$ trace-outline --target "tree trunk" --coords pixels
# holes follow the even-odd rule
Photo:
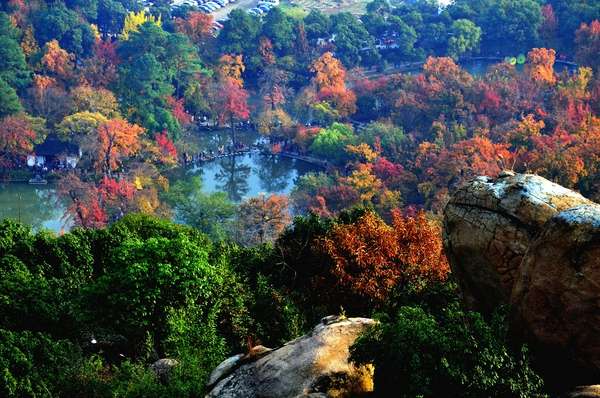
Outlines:
[[[235,151],[236,146],[236,142],[235,131],[234,120],[232,116],[230,120],[231,131],[231,135],[232,143],[234,151]]]

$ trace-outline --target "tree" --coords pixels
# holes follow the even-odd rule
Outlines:
[[[94,45],[93,52],[93,56],[84,61],[82,73],[89,86],[105,88],[113,84],[117,79],[117,66],[120,61],[117,55],[116,47],[116,43],[109,40],[103,40],[97,39]]]
[[[59,122],[67,115],[71,113],[72,109],[72,104],[71,99],[66,91],[54,78],[44,75],[34,75],[32,87],[28,90],[28,94],[27,98],[29,103],[29,108],[33,110],[33,113],[46,119],[47,123],[51,126]]]
[[[121,119],[112,119],[100,125],[98,129],[98,153],[96,163],[96,169],[108,176],[121,165],[122,159],[135,154],[140,149],[139,137],[144,133],[144,129],[137,125],[129,123]]]
[[[294,47],[296,37],[294,23],[293,19],[287,15],[278,7],[273,7],[266,16],[263,24],[262,33],[265,36],[273,43],[274,50],[279,54],[289,54]]]
[[[528,54],[528,73],[533,81],[544,84],[549,84],[551,85],[556,83],[556,77],[554,71],[554,64],[556,56],[556,52],[552,49],[534,48]]]
[[[95,40],[95,36],[92,30],[88,24],[82,21],[77,13],[65,7],[64,2],[54,2],[50,7],[37,10],[33,16],[33,23],[35,35],[38,42],[41,46],[53,40],[57,40],[62,48],[78,56],[86,56],[91,53]]]
[[[27,65],[24,54],[17,40],[17,31],[12,25],[6,13],[0,12],[0,80],[2,80],[8,85],[15,89],[24,89],[31,80],[31,73]]]
[[[502,0],[498,1],[486,0],[481,0],[474,4],[468,0],[457,0],[452,4],[450,12],[458,14],[460,18],[465,18],[469,19],[482,29],[481,48],[484,53],[491,54],[513,55],[525,52],[536,45],[539,37],[539,30],[542,23],[541,3],[535,0]]]
[[[120,36],[120,40],[128,40],[131,33],[134,32],[138,32],[140,27],[141,26],[147,23],[156,24],[159,28],[163,25],[160,17],[157,18],[152,15],[147,14],[144,10],[138,12],[132,11],[125,17],[123,29]]]
[[[209,194],[203,192],[202,181],[200,177],[193,177],[188,180],[179,180],[163,195],[168,204],[175,210],[177,220],[193,226],[214,239],[219,240],[225,239],[231,233],[232,225],[236,211],[236,206],[227,198],[227,194],[222,192],[217,192]]]
[[[373,38],[358,18],[347,12],[331,15],[332,28],[332,32],[335,36],[335,47],[337,57],[349,68],[357,66],[361,64],[377,64],[380,59],[380,55],[375,45]]]
[[[175,23],[178,32],[185,34],[196,46],[201,47],[214,37],[212,28],[214,19],[212,15],[200,12],[191,12],[184,18],[176,18]]]
[[[345,84],[346,71],[340,62],[329,51],[320,57],[312,64],[311,71],[315,73],[313,80],[316,90],[316,98],[318,102],[313,105],[317,108],[323,109],[327,112],[331,112],[336,116],[334,119],[347,117],[356,111],[356,97],[352,90],[348,89]]]
[[[11,115],[21,111],[22,107],[15,89],[8,84],[2,79],[0,79],[0,117]]]
[[[229,79],[241,88],[244,84],[242,76],[246,68],[244,64],[242,55],[233,55],[225,54],[219,59],[218,74],[218,78],[223,81]]]
[[[87,137],[93,137],[95,140],[97,130],[100,125],[108,121],[107,117],[100,113],[84,111],[75,113],[64,118],[56,127],[56,131],[59,135],[63,139],[80,143]]]
[[[167,130],[172,136],[176,136],[180,129],[179,123],[175,119],[167,102],[169,95],[177,94],[177,90],[182,90],[200,69],[199,60],[195,51],[188,40],[182,34],[173,34],[166,32],[154,23],[145,23],[129,35],[129,39],[121,43],[118,49],[118,54],[122,62],[119,66],[119,81],[117,85],[117,91],[123,109],[127,110],[129,119],[142,125],[152,132],[160,132]]]
[[[260,23],[258,19],[251,16],[245,11],[239,9],[235,9],[230,12],[228,20],[223,23],[223,28],[219,34],[218,39],[220,54],[243,54],[248,57],[254,54],[260,31]]]
[[[373,364],[375,368],[374,380],[376,393],[381,396],[410,397],[420,396],[435,397],[462,397],[466,398],[512,396],[528,397],[543,396],[543,380],[532,369],[526,347],[515,347],[508,339],[504,318],[497,313],[489,322],[478,313],[464,311],[456,298],[458,294],[447,287],[441,285],[421,294],[382,317],[381,321],[361,336],[350,349],[351,360],[358,365]]]
[[[575,41],[576,47],[576,59],[580,64],[592,67],[596,72],[600,72],[600,63],[597,56],[600,51],[600,20],[594,20],[589,24],[583,23],[576,33],[576,37]]]
[[[321,130],[314,140],[309,149],[313,153],[325,159],[333,160],[341,163],[345,157],[345,152],[344,150],[348,144],[352,144],[355,138],[354,132],[350,126],[339,123],[334,123],[329,128]]]
[[[264,194],[257,197],[249,199],[241,204],[238,211],[237,228],[238,240],[247,245],[252,245],[261,244],[275,240],[284,229],[291,221],[288,198],[285,196],[275,195],[265,196]]]
[[[57,40],[52,40],[46,43],[43,56],[41,60],[42,64],[47,72],[64,81],[66,81],[73,77],[74,66],[73,62],[74,60],[74,56],[61,48]]]
[[[248,119],[250,115],[250,111],[248,105],[248,94],[246,90],[241,87],[237,81],[231,78],[225,78],[218,83],[219,89],[216,100],[216,111],[218,118],[220,124],[229,123],[231,131],[231,137],[233,145],[236,146],[235,127],[235,123],[239,120],[244,121]]]
[[[466,19],[458,19],[453,22],[451,29],[451,36],[448,42],[448,54],[455,59],[459,59],[462,55],[478,51],[481,37],[481,29],[471,21]]]
[[[105,37],[111,34],[113,35],[119,33],[123,30],[124,21],[128,14],[127,11],[122,2],[115,0],[99,0],[98,5],[97,23],[98,27]]]
[[[157,133],[155,136],[155,140],[157,145],[160,152],[162,162],[168,164],[177,164],[177,150],[173,142],[169,138],[167,132]]]
[[[328,16],[323,13],[317,9],[312,9],[309,13],[304,19],[304,21],[307,37],[311,42],[316,42],[319,38],[324,39],[328,38],[330,36],[331,26],[331,22]]]
[[[429,222],[423,212],[414,217],[406,217],[394,211],[392,226],[388,225],[372,211],[367,211],[352,222],[335,225],[325,236],[316,242],[320,251],[332,262],[328,270],[334,284],[332,294],[340,304],[347,308],[354,310],[356,314],[363,314],[370,308],[381,306],[397,286],[420,280],[431,282],[444,281],[449,273],[449,267],[443,252],[440,229]]]
[[[44,137],[38,134],[33,125],[34,120],[21,113],[20,115],[6,116],[0,120],[0,166],[5,167],[15,166],[17,162],[22,161],[24,157],[32,153],[34,145],[42,141]]]
[[[113,92],[110,91],[104,88],[95,88],[88,85],[81,85],[72,89],[70,93],[73,100],[73,104],[75,112],[84,112],[99,113],[108,118],[112,118],[119,117],[118,102]]]
[[[548,48],[556,48],[557,41],[556,43],[558,25],[558,21],[555,13],[552,4],[547,4],[542,7],[542,11],[543,21],[540,27],[540,37],[543,41],[544,45]]]
[[[213,27],[214,20],[213,15],[195,11],[193,12],[189,12],[185,18],[176,18],[174,23],[178,32],[186,35],[189,39],[199,50],[201,57],[205,58],[213,53],[215,41],[216,43]]]
[[[264,109],[259,115],[257,121],[258,131],[262,134],[266,135],[279,134],[279,135],[284,134],[293,126],[293,122],[290,116],[281,108],[274,109]]]

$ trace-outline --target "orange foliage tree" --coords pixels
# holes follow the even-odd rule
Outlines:
[[[527,71],[532,80],[539,83],[551,84],[551,85],[556,83],[556,76],[554,72],[554,65],[556,58],[556,52],[554,49],[534,48],[528,54],[528,63]]]
[[[318,245],[323,254],[331,261],[332,265],[329,269],[335,283],[336,295],[351,308],[373,308],[383,304],[393,290],[400,285],[419,280],[436,281],[445,280],[450,269],[443,253],[440,228],[429,222],[422,211],[414,217],[406,217],[396,210],[393,214],[392,224],[388,225],[372,211],[367,211],[352,223],[335,225],[329,233],[318,241]]]
[[[243,243],[250,245],[260,244],[271,241],[277,238],[280,234],[291,221],[288,197],[280,195],[275,195],[265,196],[264,194],[257,197],[251,198],[241,204],[239,208],[238,223],[238,230],[239,240]]]
[[[225,54],[219,59],[218,74],[219,79],[223,81],[229,81],[233,84],[243,88],[243,79],[242,75],[245,70],[245,66],[243,60],[243,55],[233,55]]]
[[[311,71],[315,73],[313,80],[316,93],[316,98],[319,103],[327,103],[340,117],[344,118],[352,114],[356,111],[356,96],[354,92],[346,87],[345,81],[346,75],[346,71],[341,62],[334,57],[332,53],[326,52],[311,65]]]
[[[0,167],[9,167],[14,165],[23,159],[28,154],[32,153],[34,144],[40,140],[27,117],[21,114],[8,116],[0,120]]]
[[[139,137],[145,132],[143,128],[135,124],[131,124],[124,120],[120,119],[114,119],[106,122],[99,126],[98,131],[98,153],[96,163],[96,169],[103,172],[106,175],[110,176],[112,172],[120,166],[123,158],[134,155],[139,150],[140,145]]]
[[[61,48],[57,40],[50,40],[46,45],[44,54],[41,61],[45,69],[52,74],[53,74],[62,80],[67,80],[73,77],[74,64],[73,66],[74,56],[65,50]]]

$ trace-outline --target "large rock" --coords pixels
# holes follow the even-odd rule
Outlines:
[[[259,397],[263,398],[328,397],[356,397],[371,392],[373,388],[373,367],[356,367],[348,362],[349,348],[361,332],[368,326],[373,324],[374,320],[363,318],[348,318],[328,317],[315,327],[312,332],[288,343],[280,348],[266,353],[254,361],[238,356],[219,368],[228,370],[228,373],[220,371],[214,378],[220,379],[206,397],[234,398],[250,398]]]
[[[600,385],[593,385],[589,386],[582,386],[577,388],[571,393],[567,394],[565,398],[600,398]]]
[[[531,245],[523,260],[517,276],[511,299],[513,329],[531,343],[543,364],[548,365],[548,371],[564,378],[566,373],[580,382],[600,382],[600,205],[590,204],[575,207],[564,211],[551,218]]]
[[[153,371],[160,381],[164,382],[168,382],[173,369],[180,364],[177,360],[168,358],[164,358],[158,360],[151,365],[150,366],[150,370]]]
[[[535,175],[516,175],[510,172],[504,172],[499,178],[479,177],[459,189],[452,197],[445,210],[444,225],[444,242],[446,251],[453,273],[458,279],[466,303],[470,308],[489,313],[500,304],[507,304],[523,257],[532,240],[538,233],[547,220],[559,212],[577,205],[592,203],[577,193]]]

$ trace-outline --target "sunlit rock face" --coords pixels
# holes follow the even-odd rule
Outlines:
[[[445,247],[453,273],[459,282],[466,303],[469,307],[489,313],[500,305],[510,304],[510,325],[512,336],[518,340],[529,344],[540,368],[550,383],[561,382],[597,383],[600,379],[600,206],[567,189],[538,176],[504,173],[498,178],[479,177],[460,188],[452,197],[445,211],[444,224]]]
[[[465,185],[455,192],[445,210],[444,225],[444,242],[446,251],[453,273],[459,281],[466,304],[471,308],[485,312],[490,312],[501,304],[508,304],[515,279],[524,255],[533,239],[548,220],[559,212],[577,205],[592,203],[580,195],[538,176],[505,172],[499,178],[479,177]]]
[[[373,368],[369,366],[356,367],[348,361],[349,348],[360,334],[376,321],[365,318],[353,318],[327,317],[308,334],[292,341],[275,350],[263,350],[257,355],[236,356],[225,361],[211,375],[209,384],[210,391],[207,397],[234,398],[259,397],[263,398],[328,397],[356,397],[373,391]]]

